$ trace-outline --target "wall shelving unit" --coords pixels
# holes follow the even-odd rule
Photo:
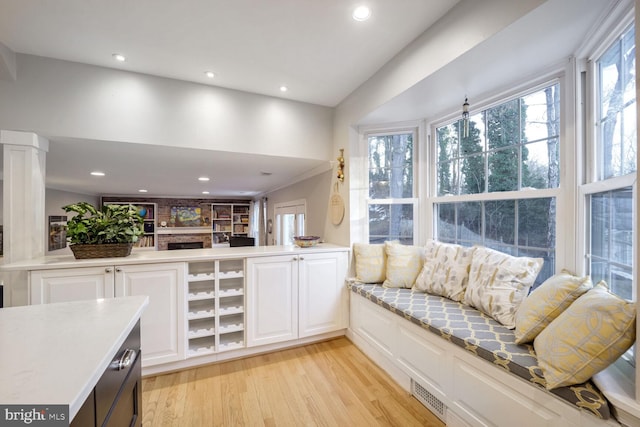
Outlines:
[[[250,225],[250,204],[246,203],[213,203],[211,207],[212,237],[213,244],[225,243],[231,236],[240,236],[244,237],[248,236]]]

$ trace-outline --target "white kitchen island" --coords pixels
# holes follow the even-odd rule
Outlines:
[[[69,405],[69,418],[74,418],[129,335],[136,326],[148,302],[148,298],[143,296],[81,301],[6,308],[0,310],[0,404],[35,405],[58,404]]]

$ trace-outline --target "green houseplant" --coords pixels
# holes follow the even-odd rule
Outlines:
[[[99,209],[87,202],[80,202],[61,207],[64,211],[77,214],[67,221],[67,238],[76,259],[85,258],[120,257],[129,255],[133,245],[143,233],[143,218],[136,207],[132,205],[106,205]]]

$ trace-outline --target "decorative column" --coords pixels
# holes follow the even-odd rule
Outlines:
[[[12,263],[44,256],[46,239],[45,222],[45,190],[46,154],[50,142],[34,133],[0,130],[0,143],[3,147],[3,263]],[[3,273],[2,279],[5,283],[5,306],[27,304],[27,289],[26,274],[14,273]]]

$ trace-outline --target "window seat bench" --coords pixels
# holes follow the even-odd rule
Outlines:
[[[473,426],[477,425],[498,426],[614,426],[619,424],[612,416],[608,401],[592,382],[546,391],[543,377],[532,345],[516,345],[513,331],[473,308],[446,298],[402,288],[386,288],[380,285],[349,281],[351,313],[351,323],[348,333],[350,339],[408,390],[425,400],[428,406],[450,426]]]

